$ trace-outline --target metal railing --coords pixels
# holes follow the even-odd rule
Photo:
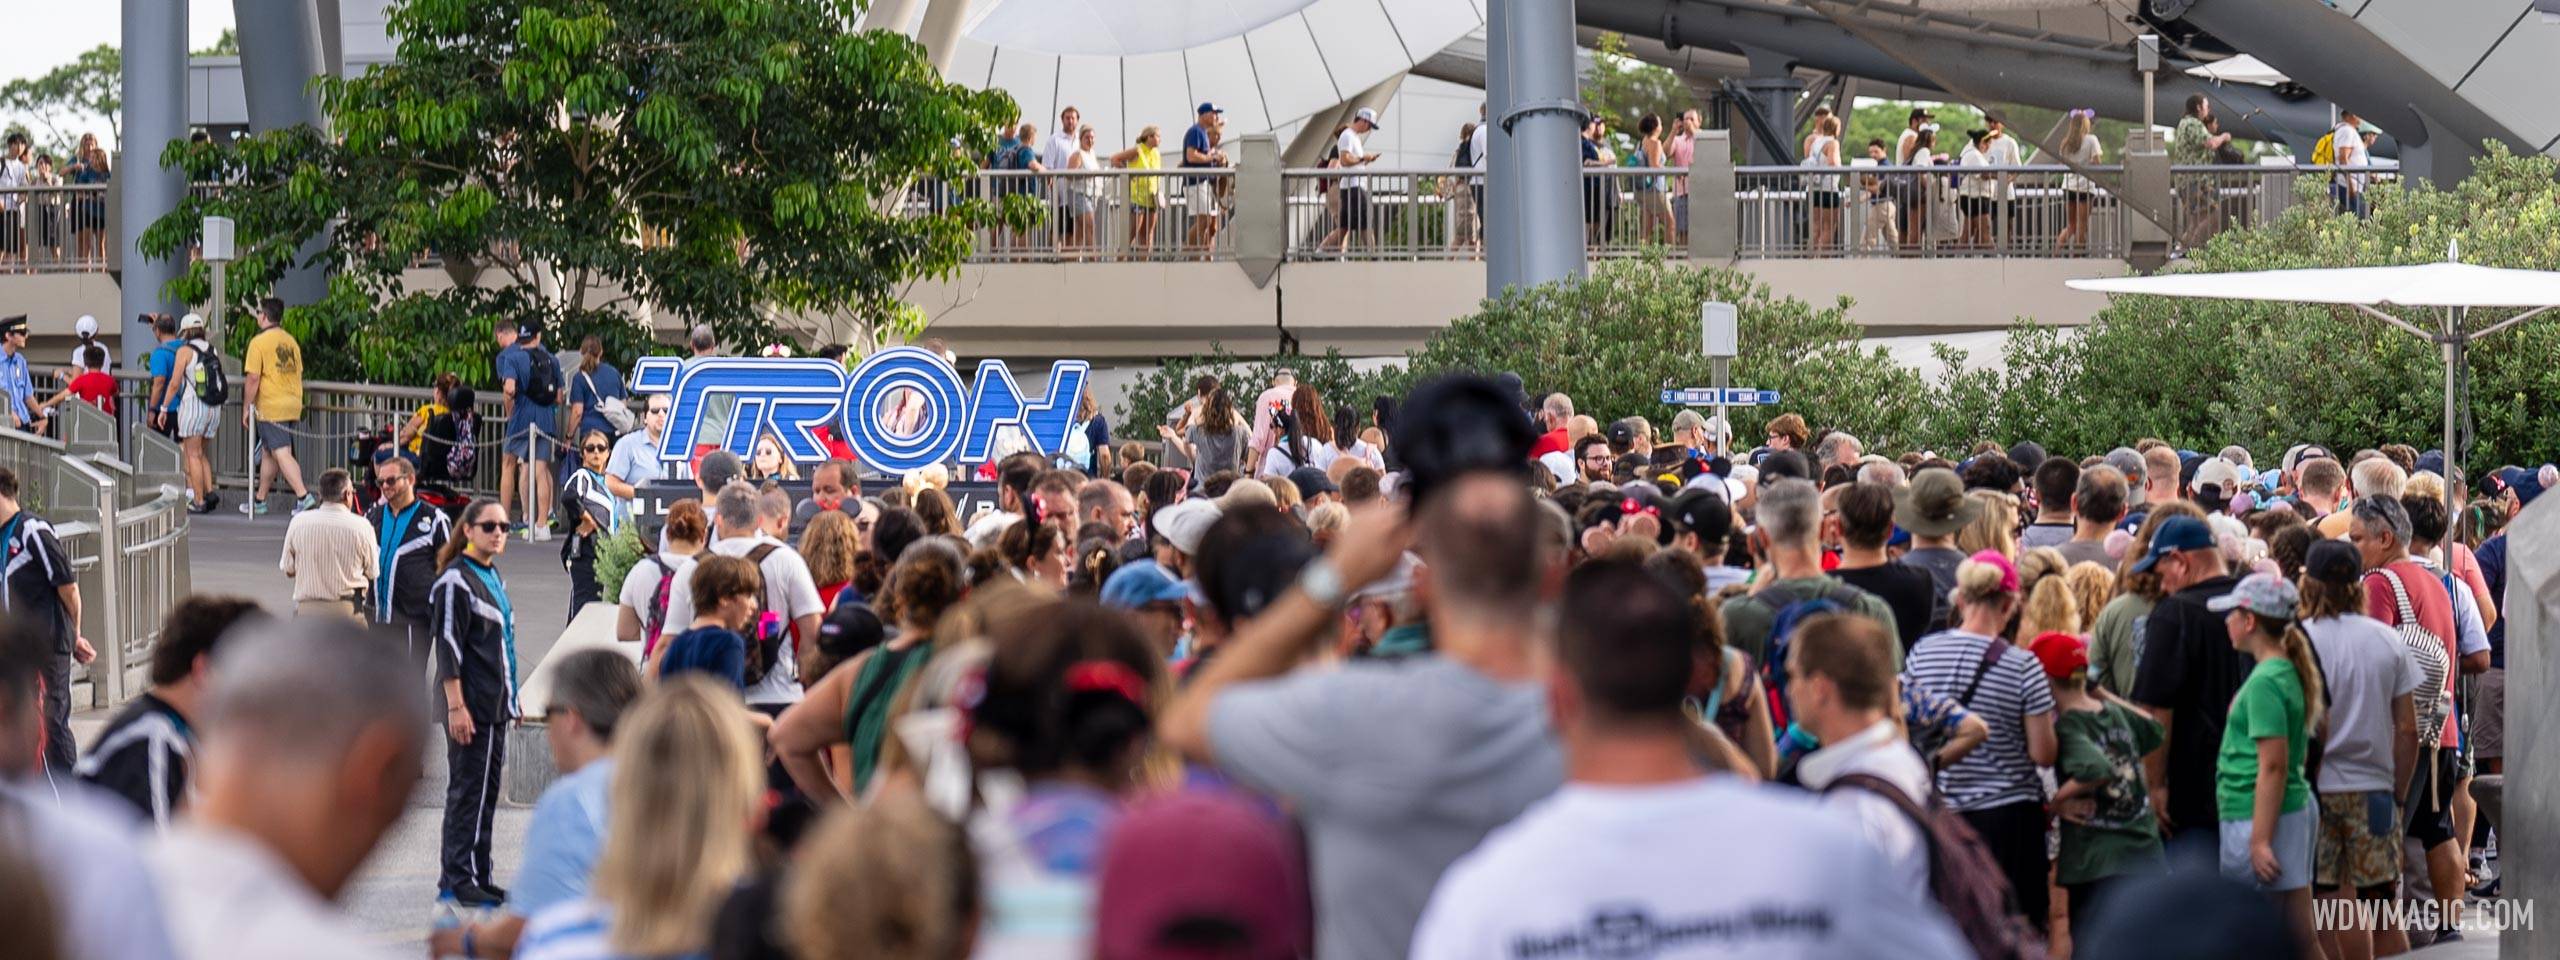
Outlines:
[[[71,563],[82,598],[81,632],[98,650],[93,663],[74,666],[74,683],[87,682],[90,707],[113,707],[147,688],[147,671],[167,610],[190,591],[187,500],[183,491],[139,474],[122,460],[102,454],[78,454],[54,440],[0,428],[0,460],[34,482],[24,485],[22,506],[51,521]]]
[[[1814,168],[1795,166],[1749,166],[1737,168],[1739,251],[1744,257],[1773,258],[1864,256],[1921,257],[2116,257],[2125,253],[2125,208],[2095,182],[2061,166],[1967,167],[1939,165]],[[2120,173],[2120,168],[2107,167],[2101,175]]]
[[[303,417],[291,427],[294,455],[307,484],[331,466],[357,470],[367,449],[363,442],[369,435],[388,429],[394,436],[434,395],[428,388],[318,381],[305,382]],[[256,463],[251,458],[252,432],[244,425],[239,374],[232,373],[232,395],[220,414],[220,424],[208,448],[218,485],[254,488]],[[500,402],[483,398],[473,405],[480,418],[473,440],[480,450],[470,479],[449,484],[459,492],[478,495],[499,489],[504,419]],[[146,410],[150,385],[147,375],[118,374],[117,420],[142,429],[127,430],[126,457],[148,462],[137,452],[135,436],[149,434]],[[289,487],[279,478],[273,490],[279,494],[289,493]],[[565,417],[565,401],[556,410]]]
[[[2299,192],[2308,183],[2328,195],[2326,202],[2342,212],[2350,208],[2343,196],[2352,181],[2365,189],[2399,179],[2397,168],[2317,166],[2216,166],[2174,166],[2170,180],[2173,197],[2171,234],[2174,249],[2180,253],[2203,245],[2224,230],[2264,225],[2275,221],[2303,201]]]
[[[969,196],[991,198],[1031,196],[1046,209],[1039,222],[1024,230],[999,228],[977,231],[971,262],[1160,261],[1233,259],[1234,171],[1228,168],[1177,168],[1161,170],[1108,169],[1040,172],[987,170],[977,172],[964,188]],[[924,182],[911,189],[906,208],[917,215],[940,210],[959,198],[940,182]]]
[[[107,268],[107,254],[113,245],[113,225],[109,222],[107,183],[0,187],[0,272],[97,272]]]
[[[1282,175],[1287,258],[1298,260],[1344,259],[1393,260],[1464,258],[1481,255],[1480,227],[1455,222],[1474,208],[1482,187],[1458,169],[1377,171],[1365,168],[1355,171],[1324,169],[1287,170]]]

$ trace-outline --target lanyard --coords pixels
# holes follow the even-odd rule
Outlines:
[[[405,541],[411,522],[423,501],[413,500],[409,507],[394,514],[385,505],[384,512],[385,522],[378,528],[379,578],[375,591],[378,610],[377,621],[389,621],[392,610],[392,591],[397,546]]]

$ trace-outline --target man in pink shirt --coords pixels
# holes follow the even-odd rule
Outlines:
[[[1273,376],[1271,386],[1256,397],[1253,404],[1252,429],[1249,439],[1253,463],[1243,465],[1247,475],[1258,465],[1262,455],[1268,452],[1277,440],[1273,419],[1274,412],[1288,409],[1297,385],[1293,369],[1281,368]]]
[[[1694,161],[1695,135],[1700,126],[1700,116],[1697,110],[1685,110],[1675,119],[1672,136],[1667,149],[1667,162],[1669,166],[1684,169],[1691,167]],[[1690,223],[1688,189],[1688,178],[1684,175],[1671,176],[1672,203],[1680,241],[1685,245]]]

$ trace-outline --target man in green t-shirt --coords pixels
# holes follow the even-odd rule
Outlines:
[[[1758,572],[1750,593],[1727,600],[1722,606],[1726,644],[1747,654],[1756,668],[1765,661],[1770,645],[1770,628],[1779,613],[1795,603],[1827,599],[1845,612],[1870,617],[1897,636],[1893,659],[1897,672],[1902,660],[1895,615],[1884,601],[1822,572],[1817,538],[1820,519],[1820,494],[1808,480],[1785,478],[1768,483],[1760,494],[1757,510],[1758,525],[1749,532],[1751,549],[1758,562]]]

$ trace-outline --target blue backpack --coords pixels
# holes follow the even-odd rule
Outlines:
[[[1783,584],[1774,584],[1749,597],[1774,612],[1768,634],[1761,670],[1770,707],[1772,730],[1785,730],[1790,723],[1791,711],[1785,692],[1788,678],[1785,667],[1793,634],[1806,619],[1825,614],[1854,612],[1861,591],[1832,579],[1820,596],[1805,597]]]

